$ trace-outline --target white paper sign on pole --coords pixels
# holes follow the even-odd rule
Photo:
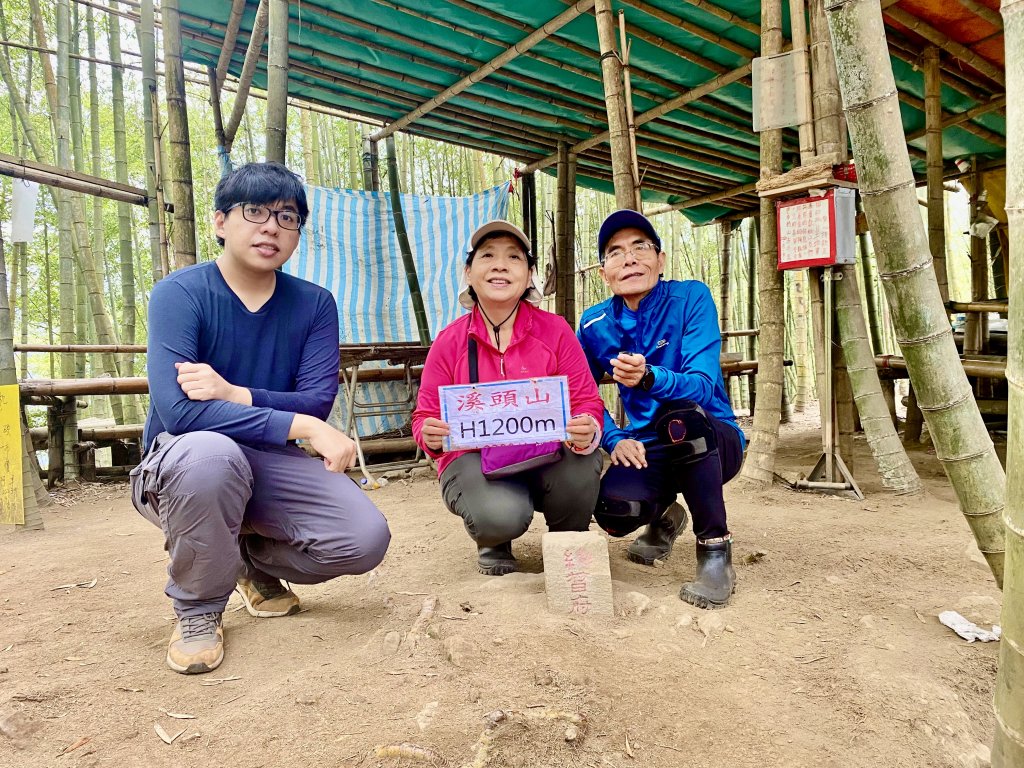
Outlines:
[[[11,243],[27,243],[33,240],[35,214],[39,187],[37,183],[21,179],[13,179],[13,192],[11,226]]]
[[[441,419],[450,426],[450,435],[444,441],[444,451],[481,448],[486,446],[537,443],[567,439],[566,424],[569,419],[570,403],[567,378],[562,376],[536,378],[439,387],[441,406]]]

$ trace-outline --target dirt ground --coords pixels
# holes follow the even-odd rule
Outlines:
[[[384,563],[371,574],[298,589],[305,611],[284,619],[251,619],[234,596],[225,617],[227,657],[220,669],[206,676],[178,676],[163,664],[174,615],[162,591],[165,565],[161,534],[132,510],[124,484],[91,485],[58,494],[58,505],[44,512],[45,532],[0,532],[0,764],[7,766],[310,766],[336,768],[436,765],[539,766],[983,766],[994,725],[990,704],[997,663],[997,643],[966,643],[936,621],[940,610],[954,609],[987,628],[998,621],[1000,595],[983,563],[934,456],[922,449],[912,456],[929,490],[913,498],[883,492],[861,442],[854,470],[868,498],[862,502],[774,488],[761,492],[734,482],[726,488],[739,582],[735,597],[706,635],[698,623],[706,614],[679,601],[678,588],[694,569],[692,535],[684,535],[663,568],[647,568],[625,560],[626,540],[609,541],[618,613],[614,618],[572,618],[547,612],[540,552],[541,518],[514,547],[525,572],[495,579],[475,573],[473,548],[459,521],[444,510],[435,479],[397,481],[371,493],[392,524],[393,542]],[[779,469],[791,475],[810,469],[820,450],[817,427],[808,422],[784,427]],[[426,598],[439,598],[433,623],[413,649],[405,639]],[[483,736],[487,754],[477,754],[487,715],[499,709],[511,715]],[[630,591],[650,597],[650,608],[636,616]]]

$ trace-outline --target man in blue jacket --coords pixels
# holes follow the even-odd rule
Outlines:
[[[728,400],[720,366],[720,333],[716,309],[709,288],[699,281],[662,281],[665,259],[661,241],[650,221],[634,210],[612,212],[599,229],[600,273],[614,296],[582,313],[578,334],[596,380],[609,373],[617,384],[629,425],[620,429],[605,411],[602,447],[611,455],[611,465],[604,476],[594,518],[612,536],[624,536],[646,524],[646,529],[627,549],[629,560],[649,565],[667,556],[686,523],[686,509],[675,501],[681,492],[692,517],[696,543],[696,577],[681,587],[680,598],[703,609],[726,605],[736,586],[731,559],[731,535],[727,523],[722,487],[740,469],[745,442]]]
[[[144,431],[145,456],[131,474],[132,502],[145,518],[162,528],[169,557],[167,592],[178,618],[165,659],[173,670],[187,674],[207,672],[218,667],[224,656],[222,614],[233,589],[238,591],[250,615],[266,618],[290,615],[300,611],[299,598],[280,581],[313,585],[341,575],[367,572],[382,560],[390,539],[386,520],[345,472],[354,462],[355,442],[326,422],[339,386],[338,312],[333,296],[321,287],[277,271],[292,256],[309,210],[301,181],[282,164],[261,163],[242,166],[220,180],[215,193],[214,231],[223,251],[216,260],[175,271],[154,286],[149,306],[148,372],[151,402]],[[311,458],[294,444],[305,439],[324,459]]]

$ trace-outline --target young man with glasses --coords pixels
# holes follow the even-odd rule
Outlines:
[[[602,446],[611,455],[611,465],[604,476],[594,518],[612,536],[624,536],[646,524],[646,529],[626,550],[629,560],[648,565],[666,557],[686,523],[686,509],[675,500],[681,492],[692,517],[696,543],[696,577],[680,589],[680,598],[703,609],[726,605],[735,588],[735,574],[731,560],[731,534],[728,528],[722,488],[740,469],[745,442],[729,403],[719,362],[721,343],[716,308],[708,287],[699,281],[662,281],[666,255],[652,223],[637,211],[619,209],[602,222],[598,238],[600,272],[613,297],[582,313],[578,335],[596,380],[609,373],[616,382],[629,424],[619,428],[605,411]]]
[[[280,581],[314,585],[342,575],[368,572],[382,560],[391,537],[384,516],[344,472],[355,463],[355,442],[326,422],[338,389],[339,353],[338,313],[334,297],[325,289],[277,271],[295,251],[308,210],[304,188],[297,176],[278,163],[252,163],[235,170],[220,180],[215,193],[214,231],[223,251],[216,260],[175,271],[154,286],[149,305],[148,371],[151,401],[144,432],[145,457],[131,473],[132,501],[141,514],[163,530],[169,558],[166,592],[178,618],[165,659],[176,672],[191,674],[214,670],[224,658],[222,614],[233,589],[238,591],[249,613],[256,617],[281,617],[299,612],[299,598]],[[305,439],[324,459],[316,461],[294,444]]]

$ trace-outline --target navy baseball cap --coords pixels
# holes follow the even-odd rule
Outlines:
[[[612,212],[601,224],[598,237],[599,261],[604,262],[604,254],[608,243],[618,231],[628,228],[635,228],[645,233],[651,240],[659,252],[663,249],[661,241],[652,224],[647,218],[637,211],[629,209],[623,209]]]

